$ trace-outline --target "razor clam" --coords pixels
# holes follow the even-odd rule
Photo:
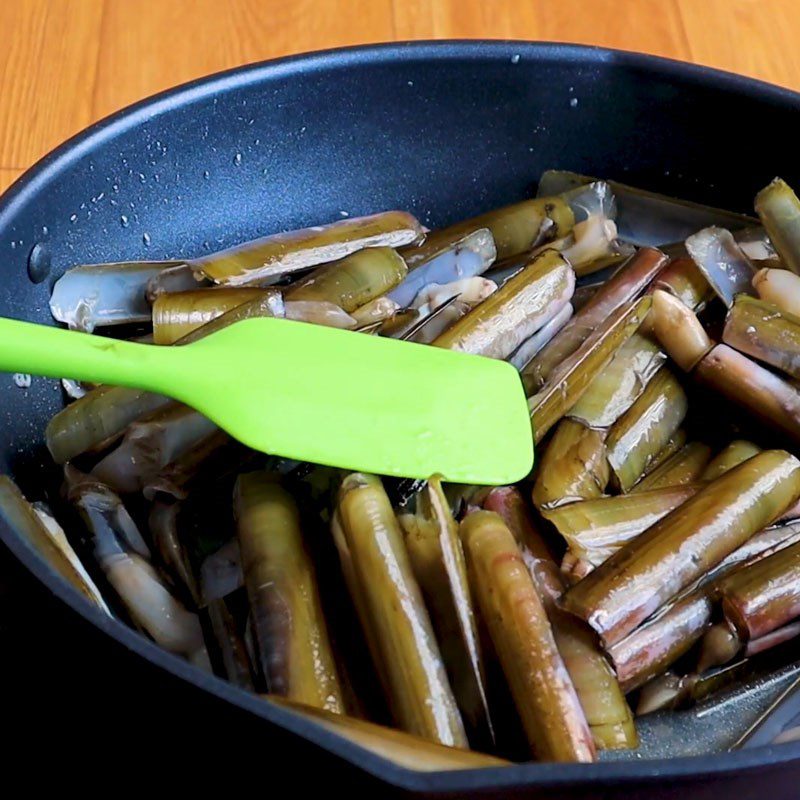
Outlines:
[[[574,313],[573,303],[567,303],[558,311],[535,333],[523,342],[507,359],[511,363],[521,372],[527,365],[544,347],[567,323]]]
[[[222,430],[218,429],[198,440],[196,445],[182,452],[173,460],[160,469],[146,471],[141,489],[143,496],[148,500],[153,500],[159,495],[169,496],[177,500],[183,500],[187,497],[189,484],[203,473],[211,473],[218,477],[240,466],[252,454]]]
[[[131,424],[127,430],[120,444],[93,467],[92,474],[97,480],[122,493],[130,493],[142,490],[146,485],[155,479],[166,466],[201,443],[204,439],[218,430],[217,426],[198,412],[180,404],[175,403]]]
[[[240,475],[236,484],[234,501],[243,572],[248,595],[260,670],[270,692],[316,707],[339,713],[344,711],[341,687],[322,609],[314,568],[303,539],[298,509],[291,495],[267,472],[252,472]]]
[[[706,477],[706,472],[711,456],[711,448],[705,444],[698,442],[690,442],[663,461],[636,484],[631,491],[636,492],[678,486],[711,479]]]
[[[617,229],[613,220],[600,213],[590,213],[585,219],[576,222],[570,234],[549,244],[544,244],[537,248],[536,253],[548,248],[559,250],[573,267],[578,277],[595,273],[633,254],[634,249],[631,245],[617,241]]]
[[[791,271],[800,275],[800,201],[793,190],[785,181],[776,177],[772,182],[758,193],[755,200],[755,208],[781,260]]]
[[[149,281],[146,288],[146,295],[148,302],[152,305],[159,296],[164,293],[191,291],[204,287],[209,287],[214,285],[209,281],[196,274],[189,264],[182,262],[177,262],[173,265],[167,267],[152,277]]]
[[[92,388],[96,388],[96,385],[70,379],[62,379],[61,382],[64,392],[69,399],[76,400],[85,396]]]
[[[654,279],[647,292],[652,293],[658,290],[664,291],[678,299],[688,308],[699,313],[716,294],[691,257],[683,257],[671,260],[667,265]]]
[[[743,439],[736,439],[711,460],[699,479],[705,481],[713,481],[731,469],[762,451],[760,447]]]
[[[453,690],[470,733],[470,741],[490,744],[494,738],[486,692],[485,679],[476,620],[472,605],[461,543],[458,536],[458,526],[451,513],[438,476],[432,476],[417,497],[416,514],[406,514],[398,517],[405,534],[405,543],[414,573],[425,597]]]
[[[146,288],[149,280],[163,270],[180,262],[127,262],[77,266],[66,271],[55,283],[50,300],[50,310],[55,319],[66,324],[72,329],[91,332],[98,326],[108,326],[139,322],[149,322],[151,317],[150,309],[146,296]]]
[[[573,229],[570,243],[560,251],[573,266],[577,275],[583,276],[598,271],[606,266],[609,259],[622,254],[631,255],[633,251],[631,247],[617,244],[617,229],[614,222],[600,215],[591,215],[586,220],[576,223]]]
[[[441,313],[432,316],[426,306],[421,309],[423,313],[422,323],[400,337],[404,340],[424,344],[431,344],[471,311],[472,307],[462,302],[455,295]]]
[[[652,295],[653,309],[648,321],[650,330],[673,361],[684,371],[690,371],[713,349],[713,344],[692,310],[677,298],[663,290],[655,290]]]
[[[774,654],[768,653],[746,658],[740,658],[724,667],[711,669],[701,674],[693,673],[680,677],[669,673],[652,681],[643,687],[637,715],[667,708],[680,708],[687,707],[738,682],[745,683],[769,673],[774,673],[777,667],[785,667],[786,658],[779,653]],[[797,667],[789,667],[790,674],[796,671]],[[696,716],[702,717],[706,714],[702,712]]]
[[[287,316],[286,306],[280,293],[268,292],[260,295],[233,308],[183,336],[176,344],[183,345],[191,343],[242,320],[254,318],[267,317],[283,318]]]
[[[101,448],[120,436],[127,426],[142,416],[155,412],[173,402],[170,398],[137,389],[122,387],[100,386],[57,413],[48,423],[45,433],[47,446],[54,461],[60,465],[85,452]]]
[[[402,281],[408,272],[405,261],[396,251],[388,247],[370,247],[358,251],[338,261],[320,266],[309,274],[287,288],[284,296],[287,301],[323,301],[333,303],[349,313],[383,295]]]
[[[620,238],[638,246],[657,246],[682,241],[701,228],[715,225],[735,230],[759,224],[754,218],[629,186],[609,179],[608,183],[614,195],[617,209],[616,220]],[[597,178],[556,170],[548,170],[541,176],[537,195],[559,194],[597,181]]]
[[[744,253],[751,261],[760,263],[766,266],[780,266],[781,262],[767,231],[763,226],[758,225],[737,230],[734,235],[735,240]]]
[[[379,478],[355,472],[345,478],[340,488],[332,527],[344,574],[375,662],[382,679],[395,720],[402,729],[433,741],[454,746],[466,746],[467,742],[463,726],[422,596],[414,575],[398,522]]]
[[[292,301],[286,300],[284,304],[285,312],[285,318],[288,319],[342,329],[353,329],[357,327],[357,321],[338,306],[333,303],[325,301],[303,300],[296,300]]]
[[[490,231],[494,240],[497,260],[502,260],[526,253],[543,241],[560,238],[571,232],[574,222],[574,214],[569,204],[559,197],[530,199],[487,212],[436,232],[432,235],[453,242],[484,227]]]
[[[715,667],[730,663],[740,652],[744,643],[737,633],[726,620],[712,624],[704,634],[700,642],[696,672],[701,674]]]
[[[576,223],[586,221],[594,216],[600,216],[611,220],[615,219],[617,212],[616,199],[609,183],[603,180],[595,180],[582,185],[577,185],[570,187],[566,187],[555,194],[561,197],[572,209]]]
[[[109,615],[111,614],[99,590],[84,568],[57,522],[50,516],[43,513],[27,501],[11,478],[0,474],[0,519],[31,546],[42,558],[50,568],[93,604]]]
[[[472,587],[508,683],[529,742],[536,756],[542,760],[590,762],[596,758],[593,738],[575,690],[558,649],[543,605],[513,535],[499,515],[488,511],[477,511],[467,516],[460,526],[460,535],[463,543]]]
[[[795,544],[800,542],[800,527],[795,522],[768,528],[754,535],[717,565],[702,576],[678,596],[683,597],[698,589],[703,589],[714,599],[718,599],[717,586],[726,576]],[[705,638],[714,638],[714,630],[717,626],[712,626]],[[717,642],[722,640],[717,634]]]
[[[581,561],[593,567],[599,566],[625,545],[696,494],[699,486],[694,484],[668,487],[623,495],[602,497],[573,503],[542,511],[543,516],[552,523],[566,542],[570,552]]]
[[[547,251],[534,259],[517,275],[510,279],[496,292],[491,295],[434,341],[433,346],[501,359],[506,358],[527,338],[550,319],[555,311],[568,303],[574,289],[574,271],[556,251]]]
[[[117,496],[107,487],[67,465],[65,473],[69,501],[77,507],[90,536],[94,558],[134,622],[164,649],[184,656],[199,666],[207,666],[208,658],[198,617],[187,610],[171,592],[149,560],[149,552],[135,524]]]
[[[523,380],[529,393],[539,390],[548,380],[553,372],[558,368],[616,311],[637,297],[664,265],[666,257],[657,250],[647,248],[641,250],[624,264],[609,281],[602,285],[593,296],[522,372]]]
[[[609,655],[613,663],[623,691],[629,693],[665,671],[697,642],[706,630],[711,620],[712,604],[704,592],[696,592],[662,609],[660,613],[643,624],[609,649]]]
[[[612,480],[622,492],[628,492],[640,478],[650,470],[655,460],[681,425],[688,409],[688,402],[685,392],[671,371],[663,366],[647,385],[642,394],[617,421],[610,430],[606,442],[607,456],[612,472]]]
[[[255,691],[255,685],[251,662],[247,647],[224,597],[210,601],[205,609],[213,638],[213,646],[218,651],[221,668],[226,678],[234,685],[249,691]]]
[[[56,463],[63,463],[82,453],[102,448],[114,441],[131,423],[174,402],[169,398],[142,390],[113,386],[99,386],[55,415],[49,422],[45,432],[47,446]],[[188,344],[243,319],[266,316],[283,316],[283,299],[270,293],[236,307],[183,337],[178,344]]]
[[[31,505],[32,510],[42,523],[46,532],[52,541],[74,568],[80,579],[85,591],[99,608],[111,616],[111,612],[103,599],[102,594],[85,568],[69,541],[63,529],[54,516],[50,508],[44,502],[38,501]],[[0,476],[0,483],[3,483],[7,476]],[[7,495],[0,503],[4,501],[8,504]],[[24,501],[24,497],[20,495],[20,499]],[[15,490],[16,485],[11,484]]]
[[[266,301],[273,300],[276,316],[280,315],[281,308],[280,295],[276,290],[247,287],[239,288],[197,289],[190,291],[163,294],[156,298],[152,310],[154,343],[161,345],[173,344],[188,334],[229,311],[250,301],[262,298]]]
[[[738,245],[730,231],[722,228],[711,227],[702,230],[686,239],[686,247],[693,260],[719,298],[730,308],[736,295],[754,293],[752,282],[756,271],[752,263]]]
[[[160,500],[153,503],[148,516],[148,527],[154,547],[169,575],[196,607],[201,606],[201,599],[193,568],[186,548],[181,540],[178,530],[177,519],[181,507],[179,503],[168,503]]]
[[[745,644],[744,656],[748,658],[771,649],[800,636],[800,621],[793,622],[778,628],[769,633],[749,641]]]
[[[610,471],[606,455],[605,432],[592,429],[577,421],[566,418],[560,421],[544,452],[537,473],[532,493],[533,503],[540,509],[546,509],[578,500],[600,497],[604,492],[610,477]]]
[[[726,619],[743,639],[757,639],[767,635],[800,617],[800,543],[795,543],[751,564],[735,570],[716,582],[715,591],[721,599],[722,609]]]
[[[800,378],[800,318],[781,310],[774,305],[746,296],[738,296],[728,312],[722,338],[725,343],[750,356],[780,369],[795,378]]]
[[[750,639],[736,630],[726,618],[708,628],[700,643],[696,673],[702,675],[715,668],[728,664],[738,657],[747,659],[781,645],[800,635],[800,622],[790,622],[756,638]]]
[[[681,506],[624,546],[584,579],[568,590],[563,599],[565,608],[588,622],[609,647],[621,640],[677,593],[720,562],[755,533],[777,518],[800,497],[800,462],[784,450],[763,451],[707,485]]]
[[[470,306],[474,306],[485,300],[498,289],[497,283],[486,278],[475,276],[468,278],[460,279],[446,284],[432,283],[424,287],[414,299],[411,305],[412,308],[427,310],[437,307],[451,298],[456,297],[462,302]]]
[[[482,505],[485,510],[492,511],[499,515],[513,535],[539,594],[548,611],[565,591],[559,569],[547,544],[536,527],[520,492],[516,487],[494,487],[487,493]]]
[[[359,328],[377,323],[381,323],[394,317],[400,310],[400,306],[394,301],[382,296],[378,297],[354,310],[350,315],[356,321]]]
[[[663,674],[653,679],[641,687],[636,708],[636,716],[640,717],[660,711],[677,709],[686,699],[690,693],[686,677],[681,677],[670,671]],[[692,679],[697,676],[688,676]]]
[[[543,538],[536,528],[519,491],[511,486],[491,489],[484,502],[484,508],[499,514],[514,537],[548,615],[557,647],[571,678],[593,736],[595,744],[599,749],[635,748],[639,743],[631,712],[614,674],[590,629],[574,616],[564,613],[555,603],[564,591],[563,578]]]
[[[640,333],[636,333],[622,345],[606,367],[595,379],[569,413],[570,417],[594,428],[607,428],[615,423],[629,409],[645,390],[666,359],[666,355],[654,341]]]
[[[768,425],[787,434],[796,441],[800,441],[800,392],[797,388],[728,346],[723,344],[714,347],[695,367],[693,376],[699,383],[715,390]]]
[[[783,311],[800,318],[800,276],[785,269],[764,268],[759,270],[753,278],[753,285],[760,299],[766,302],[771,303]]]
[[[497,290],[497,284],[485,278],[474,277],[443,285],[433,284],[426,287],[414,301],[414,306],[422,315],[418,323],[405,331],[399,338],[420,343],[430,344],[447,331],[475,307]]]
[[[571,409],[618,350],[637,330],[649,311],[651,302],[650,298],[644,297],[629,306],[620,307],[593,333],[588,337],[572,355],[561,363],[538,393],[529,398],[529,407],[536,444]]]
[[[237,539],[231,539],[221,546],[215,551],[206,556],[200,567],[199,579],[201,596],[203,605],[209,605],[216,600],[223,599],[245,585],[242,565],[241,550]]]
[[[199,257],[188,262],[196,273],[217,283],[233,286],[264,284],[288,274],[340,259],[368,247],[398,247],[420,241],[424,233],[418,221],[409,213],[398,211],[388,211],[364,217],[355,217],[320,226],[275,234],[236,246],[208,256]]]
[[[387,297],[403,307],[409,306],[413,300],[428,284],[435,283],[442,284],[483,274],[495,261],[497,253],[493,236],[488,228],[479,228],[465,235],[446,229],[429,233],[424,242],[418,246],[403,248],[400,253],[408,267],[408,273],[400,283],[388,292]]]
[[[405,769],[423,772],[436,772],[448,770],[482,769],[509,766],[509,762],[497,757],[467,749],[445,746],[402,731],[350,716],[335,714],[289,701],[284,698],[268,695],[269,701],[311,720],[317,725]]]
[[[687,444],[688,435],[685,429],[681,427],[670,437],[666,444],[652,460],[650,461],[642,479],[644,479],[682,449]]]

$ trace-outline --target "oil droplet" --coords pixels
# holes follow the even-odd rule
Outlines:
[[[129,225],[129,220],[127,216],[123,214],[123,215],[120,216],[120,222],[123,228],[124,227],[128,227]]]
[[[13,380],[16,386],[20,388],[29,388],[32,382],[32,378],[30,374],[16,373],[13,376]]]
[[[47,226],[45,225],[46,226],[42,226],[42,233],[43,235],[47,235],[49,232],[49,230]]]
[[[210,175],[210,173],[208,170],[204,170],[203,173],[203,178],[205,179],[209,179]]]
[[[240,165],[242,161],[242,157],[241,153],[236,153],[234,159],[234,163],[235,167]]]
[[[511,58],[511,64],[515,64],[519,63],[520,59],[520,55],[518,54],[513,54]]]
[[[77,214],[72,214],[70,217],[70,222],[73,223],[77,220]]]
[[[34,284],[40,283],[46,279],[50,273],[51,265],[51,258],[49,248],[40,242],[34,245],[29,254],[27,267],[29,278]]]
[[[151,242],[151,238],[149,234],[150,233],[144,232],[142,238],[145,245],[145,246],[149,246]]]
[[[578,98],[574,97],[570,99],[570,107],[574,108],[578,106]]]

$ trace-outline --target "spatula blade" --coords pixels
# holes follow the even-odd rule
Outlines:
[[[518,481],[530,472],[534,455],[528,406],[517,371],[508,363],[432,347],[281,319],[259,318],[239,322],[180,350],[180,379],[171,383],[171,393],[201,411],[248,446],[275,455],[336,467],[399,477],[426,478],[438,472],[447,481],[495,485]]]

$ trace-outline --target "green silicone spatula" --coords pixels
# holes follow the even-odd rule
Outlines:
[[[531,426],[526,398],[516,369],[508,363],[416,344],[276,318],[258,318],[241,321],[188,345],[172,347],[139,344],[8,319],[0,319],[0,370],[136,387],[167,395],[194,407],[244,444],[266,453],[319,464],[398,477],[426,478],[437,472],[450,482],[505,485],[528,475],[533,459]]]

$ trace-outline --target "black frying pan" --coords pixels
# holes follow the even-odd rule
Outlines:
[[[0,314],[48,323],[47,301],[52,283],[70,264],[113,260],[193,256],[274,231],[395,207],[411,210],[427,225],[441,225],[526,196],[543,170],[555,167],[597,175],[746,212],[756,191],[776,174],[800,183],[796,122],[800,97],[788,91],[715,71],[638,55],[571,46],[521,43],[447,42],[361,48],[304,56],[241,69],[160,95],[96,125],[58,149],[22,177],[0,200]],[[481,794],[546,798],[720,798],[795,798],[800,772],[800,743],[754,748],[726,755],[573,766],[533,764],[467,773],[409,773],[200,672],[91,608],[49,571],[23,542],[1,526],[6,576],[1,616],[4,725],[17,748],[29,738],[55,742],[91,771],[112,764],[129,780],[145,773],[156,786],[155,767],[174,769],[177,777],[244,779],[262,791],[290,779],[298,789],[368,790],[382,797],[405,789],[458,797],[471,789]],[[55,476],[40,440],[46,422],[62,401],[57,384],[38,378],[27,391],[0,375],[0,470],[12,472],[31,496],[53,490]],[[189,760],[171,758],[179,748],[189,752]]]

